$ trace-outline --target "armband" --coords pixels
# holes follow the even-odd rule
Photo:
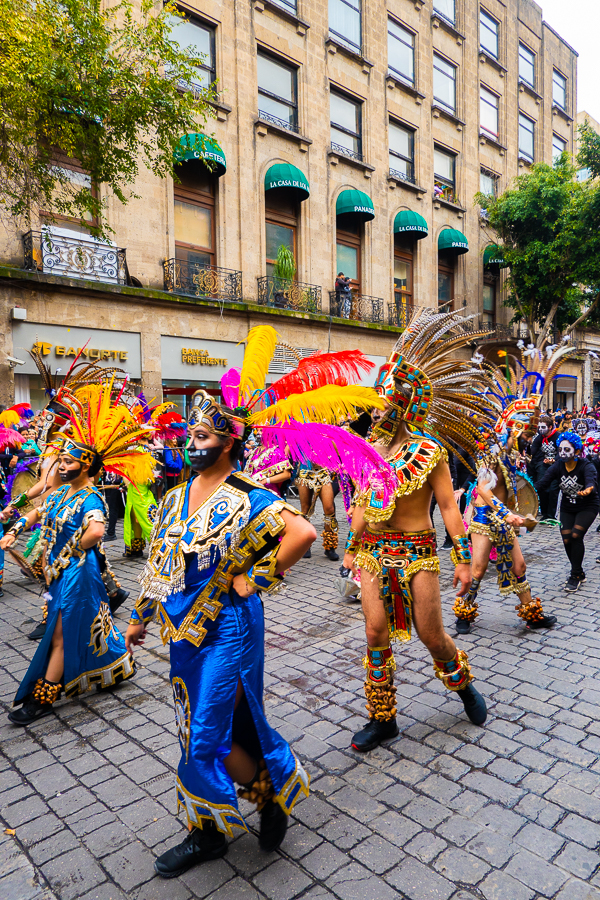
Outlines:
[[[28,496],[26,492],[22,492],[10,505],[16,509],[20,509],[25,506],[26,506],[29,501]]]
[[[499,499],[492,495],[492,504],[496,512],[500,517],[505,519],[508,516],[512,514],[510,509],[507,508]]]
[[[281,583],[284,575],[275,573],[277,562],[277,552],[279,548],[277,546],[253,565],[244,575],[246,582],[252,587],[253,591],[273,592]]]
[[[347,553],[356,553],[360,549],[361,545],[361,538],[356,536],[355,531],[351,529],[349,532],[346,544],[345,549]]]
[[[452,549],[450,555],[452,563],[456,566],[462,564],[470,564],[472,560],[471,548],[470,547],[467,535],[463,534],[452,537],[453,548]]]
[[[139,616],[138,611],[134,609],[131,614],[128,625],[140,626],[138,625],[144,625],[143,619]]]
[[[17,538],[24,531],[27,526],[27,519],[25,516],[21,516],[15,523],[8,533],[13,535]]]

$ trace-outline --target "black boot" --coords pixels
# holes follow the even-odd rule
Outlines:
[[[50,714],[52,708],[52,704],[43,704],[31,697],[22,704],[21,708],[9,710],[8,717],[13,724],[21,726],[26,726],[32,723],[36,720]]]
[[[339,561],[340,558],[336,550],[332,549],[327,549],[329,550],[325,550],[325,554],[328,559],[332,561]]]
[[[526,624],[527,628],[536,630],[534,629],[550,628],[557,623],[557,617],[553,615],[544,615],[541,619],[532,621],[528,621]]]
[[[399,732],[398,726],[395,718],[383,721],[379,721],[375,718],[371,718],[365,727],[358,732],[353,736],[351,746],[356,750],[360,752],[366,752],[371,750],[380,745],[383,741],[388,740],[397,736]]]
[[[260,818],[259,845],[264,852],[272,852],[280,847],[284,839],[287,829],[288,821],[288,817],[279,804],[273,800],[267,800],[259,814]]]
[[[483,725],[487,717],[487,707],[483,696],[470,684],[461,690],[456,691],[463,702],[466,713],[472,723],[479,726]]]
[[[155,860],[154,866],[157,874],[163,878],[173,878],[179,876],[192,867],[203,862],[220,858],[226,854],[228,846],[225,835],[217,830],[213,821],[204,822],[203,828],[193,827],[184,840],[179,844],[168,850]]]
[[[123,588],[119,587],[115,593],[109,596],[109,605],[113,615],[125,601],[129,596],[129,592],[124,590]]]
[[[302,558],[306,559],[310,559],[312,555],[311,550],[311,548],[309,548],[305,553]]]
[[[458,618],[456,620],[456,630],[458,634],[469,634],[471,631],[471,624],[468,619]]]
[[[46,623],[47,622],[43,621],[36,626],[26,637],[30,640],[38,640],[42,638],[45,634],[46,630]]]

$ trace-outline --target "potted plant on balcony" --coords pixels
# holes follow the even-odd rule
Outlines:
[[[286,307],[285,295],[285,291],[289,290],[294,280],[297,268],[293,253],[286,245],[282,244],[278,247],[276,260],[273,270],[273,278],[274,306],[281,308]]]

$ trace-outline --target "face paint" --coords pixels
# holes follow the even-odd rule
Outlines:
[[[545,423],[541,423],[538,427],[538,431],[541,435],[545,435],[548,434],[549,430],[549,426]]]
[[[222,447],[219,445],[203,449],[189,448],[188,453],[191,467],[194,471],[199,472],[203,471],[215,464],[220,457],[222,452]]]
[[[568,441],[562,441],[559,446],[559,455],[562,460],[566,461],[574,459],[575,455],[575,449]]]
[[[64,470],[59,468],[58,472],[60,480],[64,483],[68,483],[73,481],[77,479],[81,474],[82,470],[82,466],[80,465],[76,468]]]

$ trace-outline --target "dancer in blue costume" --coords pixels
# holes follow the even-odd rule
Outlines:
[[[41,523],[44,554],[44,573],[47,585],[48,617],[46,632],[15,697],[14,706],[22,706],[9,712],[9,718],[15,725],[26,725],[47,714],[64,689],[67,697],[73,697],[95,686],[108,688],[135,675],[135,664],[122,636],[113,623],[108,596],[102,577],[104,563],[101,545],[107,514],[103,498],[93,485],[92,479],[104,465],[117,473],[142,480],[149,470],[148,455],[130,446],[148,433],[146,426],[137,427],[127,407],[111,406],[111,386],[95,386],[87,387],[85,397],[80,391],[71,420],[72,437],[60,436],[58,474],[63,485],[48,496],[42,506],[21,518],[0,543],[2,550],[10,547],[24,529]]]
[[[263,708],[264,614],[259,592],[272,590],[280,584],[282,572],[299,560],[315,538],[314,528],[277,496],[234,469],[244,433],[244,422],[201,390],[194,395],[190,417],[188,453],[196,478],[167,492],[159,508],[147,563],[141,578],[143,587],[125,639],[128,649],[143,641],[146,625],[156,616],[164,643],[170,640],[171,675],[181,754],[177,775],[178,806],[186,810],[189,832],[184,841],[160,856],[154,863],[159,876],[173,878],[199,863],[222,856],[227,850],[226,834],[248,830],[238,805],[234,782],[240,786],[238,795],[256,803],[261,818],[259,844],[267,852],[276,849],[284,838],[289,813],[300,794],[308,795],[309,777],[284,739],[267,722]]]

